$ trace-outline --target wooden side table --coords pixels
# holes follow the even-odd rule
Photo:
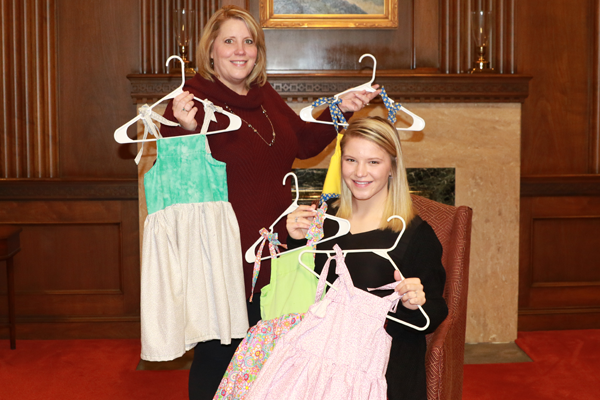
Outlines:
[[[10,349],[16,349],[16,335],[15,312],[14,272],[13,257],[21,250],[20,245],[20,238],[19,236],[22,229],[16,226],[8,225],[0,225],[0,261],[6,261],[7,277],[8,312],[8,322],[10,342]]]

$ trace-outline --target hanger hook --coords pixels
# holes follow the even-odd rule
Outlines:
[[[374,64],[372,72],[372,78],[369,84],[371,84],[375,81],[377,63],[376,59],[372,54],[366,53],[359,58],[359,63],[362,62],[363,58],[365,57],[369,57],[373,59]]]
[[[399,242],[406,228],[406,224],[405,220],[401,217],[397,215],[391,215],[387,220],[388,222],[393,219],[399,219],[402,221],[403,225],[403,227],[396,240],[394,244],[388,251],[395,249]]]
[[[180,61],[181,65],[182,81],[181,86],[180,84],[179,89],[182,89],[185,83],[185,65],[184,61],[180,57],[176,55],[173,55],[169,57],[166,62],[166,65],[167,67],[170,61],[170,60],[174,59],[174,58]]]
[[[286,174],[283,179],[283,183],[285,186],[286,181],[289,176],[292,176],[294,180],[296,191],[295,203],[297,203],[299,199],[299,190],[298,179],[295,173],[291,172],[290,172]]]

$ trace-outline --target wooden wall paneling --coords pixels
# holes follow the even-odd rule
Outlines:
[[[124,295],[121,314],[138,318],[140,314],[140,274],[141,256],[139,242],[140,244],[139,217],[139,204],[137,199],[120,202],[120,222],[121,226],[120,247],[121,265],[124,267],[120,269],[122,275],[121,278],[123,285]],[[139,330],[136,336],[139,335]]]
[[[493,34],[489,46],[488,56],[491,67],[495,69],[495,73],[515,73],[514,62],[514,38],[515,14],[514,0],[441,0],[440,30],[441,34],[440,53],[440,73],[467,73],[473,68],[474,54],[474,47],[472,33],[472,22],[471,13],[475,8],[482,7],[492,11],[494,16],[493,23]]]
[[[440,0],[440,5],[440,72],[445,73],[451,73],[451,55],[450,53],[451,49],[450,44],[451,34],[450,30],[451,26],[450,15],[451,10],[450,6],[451,4],[450,0]]]
[[[494,5],[495,25],[497,27],[496,32],[498,39],[493,40],[494,49],[492,49],[492,56],[491,58],[492,66],[497,73],[510,74],[516,73],[515,64],[515,46],[514,42],[515,28],[515,0],[497,0]]]
[[[15,223],[23,228],[21,239],[22,250],[15,262],[17,318],[20,338],[139,337],[139,262],[137,236],[137,200],[99,201],[79,201],[57,200],[53,201],[1,201],[0,222],[5,223]],[[0,292],[0,316],[4,316],[5,298]],[[3,275],[0,279],[0,288],[6,287]],[[51,325],[50,334],[45,330]]]
[[[0,82],[3,104],[0,110],[2,121],[1,129],[0,178],[50,178],[58,176],[58,140],[56,118],[56,77],[54,70],[56,59],[54,42],[55,18],[55,0],[37,1],[33,0],[17,1],[2,1],[0,6],[1,32],[2,49],[0,53],[2,69]]]
[[[10,3],[5,1],[0,3],[0,29],[1,33],[0,38],[2,41],[0,48],[0,53],[2,65],[2,78],[0,82],[2,93],[2,106],[0,109],[2,121],[2,146],[0,149],[0,168],[2,179],[16,174],[12,155],[15,153],[11,151],[14,147],[14,126],[17,118],[8,118],[14,111],[14,99],[8,100],[13,94],[12,86],[13,82],[13,68],[12,55],[8,50],[13,48],[12,39],[16,37],[13,33],[15,24],[12,23],[14,6]]]
[[[221,0],[221,2],[222,6],[229,5],[234,5],[238,6],[242,8],[249,9],[249,0]],[[214,3],[218,3],[217,2],[216,0],[210,0],[210,2]]]
[[[134,159],[136,152],[136,145],[120,145],[113,139],[114,130],[135,116],[136,110],[130,99],[130,90],[126,76],[137,69],[139,61],[139,7],[137,2],[124,2],[117,0],[105,0],[90,7],[88,3],[75,0],[64,0],[57,3],[57,34],[55,39],[58,52],[56,71],[60,84],[58,92],[58,120],[60,136],[60,178],[135,178],[137,174]]]
[[[522,176],[541,175],[582,174],[590,172],[590,135],[592,118],[591,106],[597,96],[590,84],[598,74],[597,62],[593,62],[597,54],[597,31],[595,18],[599,0],[584,0],[576,2],[566,2],[559,0],[550,0],[543,2],[516,2],[516,55],[519,73],[533,76],[530,93],[523,106],[522,141]]]
[[[461,42],[461,32],[460,25],[462,20],[461,15],[461,8],[462,0],[441,0],[441,31],[441,73],[460,73],[463,69],[461,62],[460,46]]]
[[[437,70],[440,66],[440,0],[425,0],[413,1],[413,26],[414,24],[413,59],[411,69],[431,68]]]
[[[591,13],[593,16],[593,38],[592,77],[590,87],[592,91],[591,114],[592,118],[590,132],[589,161],[590,159],[589,172],[593,174],[600,174],[600,1],[596,1],[593,5],[593,9]]]
[[[532,285],[532,271],[531,264],[532,242],[532,209],[533,197],[521,197],[519,210],[520,214],[519,227],[519,280],[518,309],[521,310],[527,308],[529,303],[529,291]]]
[[[600,196],[562,196],[558,197],[534,197],[524,198],[521,204],[521,255],[519,309],[519,330],[600,328],[600,271],[597,264],[600,259],[600,249],[597,244],[600,230]]]
[[[413,38],[413,0],[398,0],[398,17],[399,23],[397,29],[347,29],[273,28],[265,29],[268,63],[267,67],[270,72],[283,71],[348,70],[370,70],[372,65],[367,62],[359,65],[358,60],[362,54],[369,53],[374,55],[377,59],[377,69],[409,70],[414,63]],[[255,18],[259,20],[259,8],[261,0],[250,0],[249,5],[249,10]]]
[[[141,0],[140,6],[141,34],[141,66],[139,72],[146,74],[159,74],[172,72],[173,68],[178,68],[180,64],[172,62],[168,67],[164,64],[169,56],[179,54],[173,31],[173,10],[177,8],[187,8],[195,11],[196,25],[191,37],[189,59],[195,68],[196,46],[200,38],[203,27],[213,13],[221,7],[221,1],[217,0]]]

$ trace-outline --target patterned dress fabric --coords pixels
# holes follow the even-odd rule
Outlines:
[[[305,238],[308,240],[306,244],[316,250],[316,243],[323,238],[324,234],[323,229],[323,225],[328,205],[323,202],[317,210],[310,227],[307,232]]]
[[[310,105],[314,108],[327,104],[331,114],[332,121],[334,125],[337,132],[339,132],[341,124],[347,124],[347,121],[343,113],[339,107],[342,102],[342,98],[330,97],[324,97],[316,100]]]
[[[204,136],[162,139],[157,142],[157,161],[144,179],[149,214],[145,222],[142,252],[141,291],[141,359],[152,361],[167,361],[181,356],[199,342],[218,339],[224,344],[231,344],[231,338],[244,338],[248,328],[239,228],[231,205],[227,200],[225,165],[213,159],[207,151]]]
[[[144,175],[144,182],[148,215],[164,209],[173,204],[185,204],[224,201],[228,202],[228,195],[226,167],[225,163],[215,160],[208,149],[205,136],[171,138],[157,141],[157,150],[158,154],[156,164]]]
[[[387,312],[396,306],[399,298],[396,292],[382,298],[355,288],[345,265],[341,249],[335,246],[336,273],[340,276],[334,284],[335,290],[330,288],[324,299],[319,301],[323,292],[331,257],[324,267],[316,292],[317,302],[309,309],[300,325],[280,340],[247,395],[246,400],[283,399],[289,400],[302,399],[386,400],[387,387],[385,376],[392,338],[384,330]]]
[[[238,347],[231,361],[215,395],[214,400],[224,399],[231,400],[244,400],[250,388],[256,379],[262,367],[270,355],[279,339],[300,323],[304,314],[293,313],[270,320],[262,320],[256,325],[251,328],[246,336]]]

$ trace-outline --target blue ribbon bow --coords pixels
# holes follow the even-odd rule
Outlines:
[[[381,96],[386,108],[388,111],[388,121],[390,121],[393,125],[397,120],[396,114],[400,111],[400,110],[402,106],[399,103],[397,104],[391,99],[388,96],[386,92],[384,87],[382,85],[381,90]]]
[[[348,124],[342,112],[339,107],[339,105],[342,101],[342,98],[328,97],[324,97],[318,99],[312,103],[312,107],[314,108],[325,104],[329,104],[329,108],[333,123],[337,132],[339,132],[339,124]]]

